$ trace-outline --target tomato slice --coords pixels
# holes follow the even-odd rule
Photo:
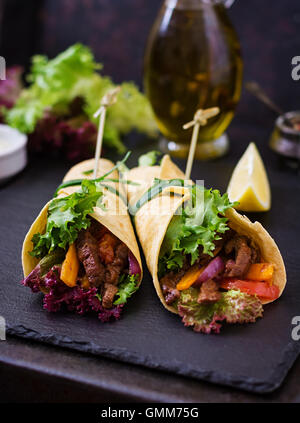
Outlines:
[[[228,290],[232,289],[236,289],[246,293],[250,295],[256,295],[263,299],[274,300],[279,297],[279,287],[272,285],[271,286],[265,282],[261,282],[228,278],[221,280],[221,288]]]

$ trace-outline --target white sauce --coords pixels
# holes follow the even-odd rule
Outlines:
[[[5,138],[0,138],[0,154],[3,154],[12,149],[13,146],[11,140],[3,139]]]

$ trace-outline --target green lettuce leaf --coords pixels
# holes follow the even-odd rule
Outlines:
[[[65,249],[68,245],[73,243],[77,238],[79,231],[88,228],[91,222],[88,214],[92,212],[98,201],[103,194],[101,190],[98,189],[96,184],[88,180],[83,180],[81,186],[81,190],[65,197],[52,200],[49,206],[46,229],[44,234],[37,233],[32,237],[33,249],[31,255],[38,258],[42,258],[59,247]]]
[[[191,189],[192,196],[191,200],[184,209],[182,215],[175,215],[170,223],[164,239],[160,253],[159,268],[159,275],[160,277],[169,270],[177,270],[183,266],[185,255],[190,255],[191,259],[192,266],[199,257],[199,247],[201,246],[204,254],[208,254],[212,256],[215,248],[214,242],[219,239],[229,228],[227,224],[227,218],[223,216],[227,210],[236,204],[230,202],[227,194],[221,196],[219,190],[209,190],[195,184]]]
[[[198,304],[197,299],[200,291],[194,288],[190,288],[182,292],[177,304],[179,313],[185,326],[193,326],[195,332],[210,333],[219,333],[221,326],[220,322],[224,321],[228,323],[244,323],[255,322],[257,318],[262,317],[263,313],[263,307],[259,299],[255,296],[248,295],[237,290],[232,290],[222,293],[222,297],[218,302],[210,304]]]
[[[78,42],[51,60],[44,56],[38,55],[33,57],[31,71],[27,78],[30,84],[28,88],[23,90],[15,105],[11,110],[7,110],[5,116],[7,123],[25,133],[33,133],[38,122],[43,116],[46,110],[50,110],[60,117],[68,114],[70,103],[77,97],[82,97],[85,101],[84,111],[88,120],[97,124],[94,114],[99,107],[101,98],[111,89],[115,86],[109,77],[103,76],[97,72],[102,69],[102,65],[96,62],[90,49]],[[133,83],[124,82],[121,86],[121,91],[118,97],[118,102],[109,109],[105,128],[104,141],[107,145],[114,147],[121,153],[125,149],[121,139],[123,135],[134,129],[152,136],[156,134],[157,129],[149,102]]]
[[[118,291],[116,295],[118,298],[114,301],[114,305],[116,305],[125,304],[130,297],[137,291],[138,287],[138,281],[139,275],[122,275],[120,282],[118,286]]]

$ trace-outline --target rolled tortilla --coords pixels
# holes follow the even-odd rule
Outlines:
[[[166,303],[158,278],[158,263],[161,247],[169,225],[174,215],[180,206],[191,197],[187,188],[176,187],[176,193],[179,194],[180,190],[182,195],[171,197],[162,195],[154,198],[142,206],[137,212],[134,218],[135,227],[146,258],[147,265],[153,279],[154,286],[159,297],[165,308],[174,313],[178,314],[177,309],[173,306]],[[246,236],[252,240],[260,249],[263,261],[271,263],[275,265],[274,278],[274,285],[278,286],[281,296],[286,284],[286,273],[284,263],[279,250],[275,242],[270,235],[259,222],[252,223],[246,216],[242,216],[233,209],[229,209],[226,215],[229,220],[228,225],[238,233]],[[128,197],[130,205],[135,203],[153,183],[154,178],[164,179],[168,180],[177,178],[184,179],[184,174],[171,160],[169,156],[164,156],[160,166],[146,167],[138,167],[127,172],[126,176],[130,181],[139,182],[143,181],[143,185],[137,191],[134,186],[128,187]],[[261,303],[266,304],[273,301],[266,300]]]
[[[121,197],[106,190],[103,199],[102,203],[106,206],[105,210],[96,206],[93,213],[90,216],[104,226],[121,241],[126,245],[136,259],[139,264],[141,271],[139,283],[142,281],[142,264],[138,245],[129,215],[127,210],[127,206]],[[49,203],[43,209],[32,225],[24,240],[22,251],[22,261],[24,277],[28,276],[38,263],[40,261],[28,253],[33,250],[32,238],[35,233],[44,233],[46,226]],[[83,173],[94,168],[94,158],[80,163],[71,168],[65,177],[64,182],[76,179],[92,179],[92,174],[87,175]],[[99,177],[110,171],[115,166],[111,161],[104,159],[100,159],[97,177]],[[67,196],[78,190],[78,186],[64,188],[59,192],[59,196]],[[111,179],[118,179],[119,175],[116,170],[108,177]],[[106,183],[121,191],[122,189],[118,183]]]

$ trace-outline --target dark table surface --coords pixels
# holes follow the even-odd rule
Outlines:
[[[0,342],[0,394],[1,402],[9,401],[28,402],[95,402],[120,401],[133,402],[137,401],[164,402],[196,402],[201,403],[220,402],[224,403],[237,402],[300,402],[300,358],[296,363],[286,379],[283,386],[271,394],[263,395],[257,395],[193,380],[131,365],[112,361],[93,356],[59,348],[48,346],[25,340],[10,337],[5,341]]]

